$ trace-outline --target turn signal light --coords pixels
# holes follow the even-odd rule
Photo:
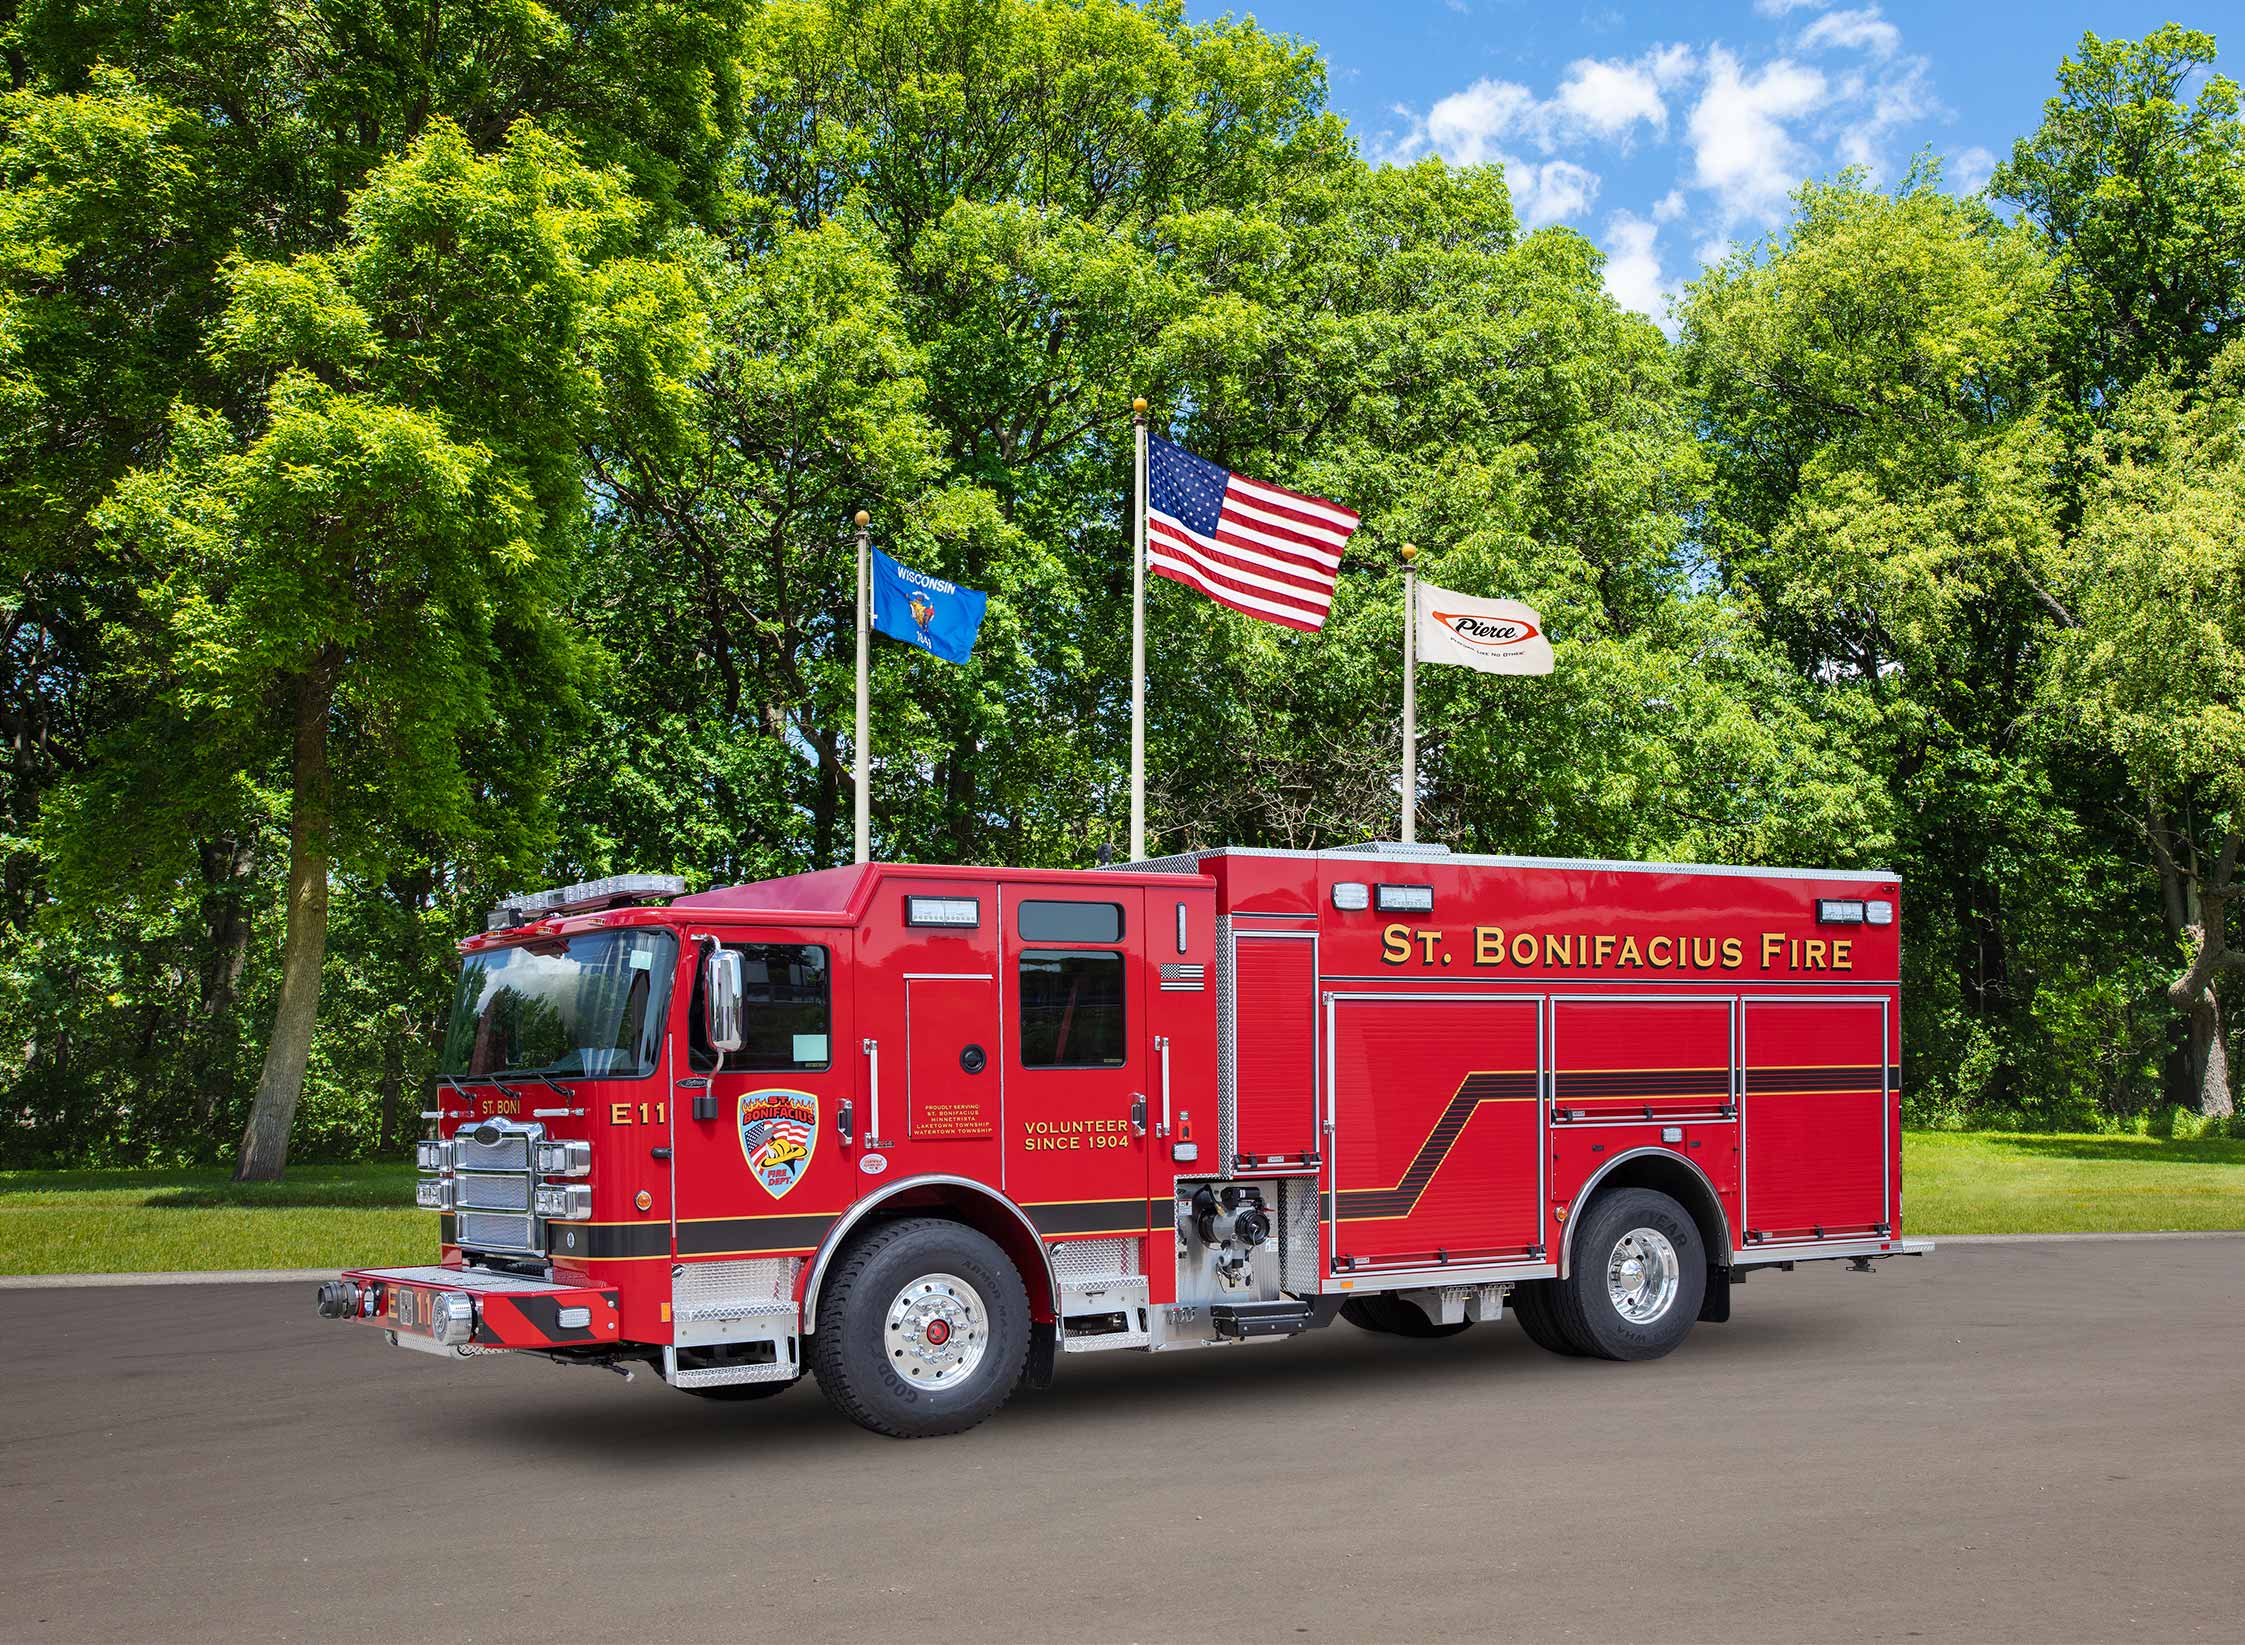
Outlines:
[[[548,1176],[580,1177],[588,1175],[592,1168],[591,1144],[587,1141],[541,1141],[536,1146],[535,1168],[538,1174]]]

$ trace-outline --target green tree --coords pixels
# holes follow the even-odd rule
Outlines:
[[[146,625],[118,642],[118,690],[137,693],[142,708],[111,735],[66,816],[67,868],[82,894],[114,863],[164,875],[199,811],[281,760],[290,840],[284,951],[272,1031],[236,1170],[246,1179],[279,1175],[312,1044],[336,857],[378,867],[412,832],[485,841],[504,858],[541,841],[540,803],[556,718],[569,709],[575,644],[557,622],[581,513],[581,443],[597,432],[617,382],[661,389],[695,361],[698,315],[676,273],[624,257],[640,215],[616,174],[586,170],[561,142],[521,124],[497,154],[479,158],[459,131],[439,121],[406,156],[377,170],[352,206],[349,238],[336,253],[234,265],[217,347],[225,366],[263,381],[248,419],[182,405],[162,464],[128,474],[99,518],[142,595]],[[151,758],[191,742],[199,757],[180,765]],[[119,831],[143,850],[119,854]]]
[[[2051,975],[2110,929],[2115,845],[2100,823],[2110,776],[2075,759],[2051,759],[2033,731],[2036,682],[2052,624],[2029,573],[2059,541],[2058,474],[2067,455],[2044,410],[2055,270],[2033,232],[1947,194],[1927,172],[1884,194],[1853,178],[1803,188],[1786,234],[1711,271],[1686,298],[1682,354],[1700,402],[1711,479],[1696,530],[1724,583],[1749,601],[1758,625],[1784,647],[1827,725],[1849,727],[1892,799],[1913,930],[1907,982],[1921,1104],[2040,1109],[2070,1093],[2064,1073],[2075,1049],[2052,1044]],[[2128,924],[2124,891],[2119,914],[2135,953],[2150,933]]]
[[[2054,558],[2052,603],[2067,628],[2048,672],[2055,709],[2084,741],[2112,749],[2128,773],[2158,879],[2162,915],[2180,961],[2164,992],[2187,1026],[2190,1083],[2203,1116],[2224,1118],[2236,1112],[2220,982],[2245,970],[2238,873],[2245,846],[2245,338],[2225,346],[2194,391],[2167,376],[2149,378],[2121,398],[2096,445],[2083,526]]]
[[[2091,32],[2058,69],[2059,93],[2047,102],[2039,130],[2020,140],[1990,180],[1990,194],[2015,203],[2056,256],[2055,296],[2065,335],[2059,370],[2075,405],[2093,412],[2149,372],[2201,373],[2245,316],[2245,130],[2235,81],[2209,71],[2190,102],[2181,100],[2185,83],[2215,62],[2215,37],[2169,23],[2139,41],[2103,40]]]

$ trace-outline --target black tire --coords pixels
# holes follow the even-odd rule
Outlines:
[[[688,1387],[678,1390],[699,1398],[726,1403],[760,1401],[788,1392],[801,1378],[704,1387]]]
[[[1435,1322],[1415,1305],[1392,1293],[1372,1293],[1351,1298],[1343,1305],[1342,1314],[1367,1330],[1422,1340],[1449,1338],[1463,1332],[1473,1322],[1466,1320],[1445,1324]]]
[[[971,1228],[943,1219],[917,1218],[884,1223],[857,1238],[839,1257],[823,1288],[809,1358],[820,1388],[841,1412],[873,1432],[908,1438],[958,1433],[981,1423],[1003,1406],[1023,1376],[1031,1332],[1027,1296],[1018,1272],[998,1244]],[[946,1387],[917,1383],[902,1351],[890,1349],[885,1338],[889,1310],[908,1286],[933,1275],[952,1275],[969,1286],[981,1301],[982,1352],[963,1379]],[[944,1342],[951,1342],[956,1327],[946,1327]]]
[[[1577,1228],[1569,1278],[1559,1282],[1552,1296],[1554,1320],[1563,1334],[1592,1356],[1623,1361],[1651,1360],[1673,1351],[1690,1332],[1703,1300],[1707,1278],[1706,1255],[1696,1224],[1682,1206],[1667,1195],[1643,1188],[1625,1188],[1600,1196]],[[1663,1241],[1675,1265],[1673,1287],[1656,1313],[1643,1319],[1629,1317],[1618,1307],[1609,1287],[1609,1267],[1623,1241],[1643,1232],[1656,1236],[1655,1251]]]
[[[1527,1336],[1538,1346],[1552,1353],[1568,1357],[1583,1357],[1587,1351],[1566,1335],[1557,1317],[1552,1294],[1556,1281],[1540,1280],[1515,1284],[1510,1299],[1510,1310]]]
[[[1387,1323],[1385,1314],[1373,1305],[1380,1300],[1377,1294],[1360,1296],[1351,1296],[1342,1303],[1340,1310],[1341,1317],[1360,1329],[1377,1334],[1392,1334],[1393,1328]]]

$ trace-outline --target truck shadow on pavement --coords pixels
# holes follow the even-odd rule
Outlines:
[[[1861,1315],[1834,1311],[1812,1315],[1773,1316],[1702,1328],[1668,1361],[1642,1365],[1556,1357],[1534,1346],[1510,1323],[1431,1343],[1378,1336],[1339,1323],[1299,1341],[1153,1356],[1130,1353],[1064,1357],[1051,1389],[1021,1389],[990,1423],[946,1444],[1044,1438],[1060,1423],[1079,1434],[1088,1419],[1191,1421],[1291,1400],[1313,1421],[1322,1405],[1336,1421],[1369,1400],[1484,1394],[1588,1406],[1610,1400],[1617,1383],[1670,1374],[1725,1376],[1750,1361],[1766,1376],[1792,1361],[1857,1355],[1878,1333]],[[811,1377],[767,1401],[730,1406],[681,1395],[642,1373],[630,1389],[587,1390],[575,1376],[548,1385],[528,1379],[552,1368],[523,1366],[522,1398],[418,1413],[424,1435],[487,1453],[553,1453],[622,1469],[738,1467],[744,1455],[727,1441],[752,1442],[758,1464],[832,1452],[837,1445],[891,1443],[859,1429],[826,1403]]]

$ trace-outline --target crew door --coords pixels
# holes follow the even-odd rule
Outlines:
[[[1001,893],[1002,998],[1007,1117],[1005,1172],[1007,1190],[1046,1237],[1139,1237],[1147,1229],[1150,1094],[1159,1090],[1146,983],[1145,894],[1137,890],[1007,887]]]
[[[686,1011],[677,1036],[670,1135],[674,1155],[675,1255],[680,1261],[807,1254],[854,1195],[852,1162],[837,1136],[836,1113],[851,1093],[849,992],[834,985],[849,970],[851,933],[846,930],[735,929],[691,931],[687,945]],[[717,944],[740,952],[744,979],[743,1046],[721,1057],[708,1047],[705,961]]]

